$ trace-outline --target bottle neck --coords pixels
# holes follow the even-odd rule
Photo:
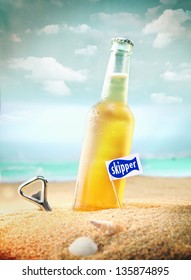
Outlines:
[[[101,100],[103,101],[118,102],[127,103],[128,84],[129,76],[130,60],[130,56],[131,52],[126,51],[118,49],[112,49],[111,52],[107,69],[101,96]]]

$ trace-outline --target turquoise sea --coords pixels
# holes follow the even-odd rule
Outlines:
[[[0,162],[0,168],[1,182],[22,182],[31,178],[35,176],[40,175],[44,176],[48,181],[61,181],[76,180],[78,168],[78,162],[69,161],[67,162]],[[191,177],[191,158],[179,158],[163,159],[153,158],[151,159],[141,159],[141,163],[143,168],[143,175],[150,176],[175,177]]]

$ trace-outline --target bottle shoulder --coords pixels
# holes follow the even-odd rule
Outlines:
[[[110,118],[113,118],[134,119],[133,114],[130,109],[128,105],[122,102],[115,102],[101,101],[92,106],[91,109],[89,111],[89,117],[91,118],[96,116],[103,117],[103,118],[106,116]]]

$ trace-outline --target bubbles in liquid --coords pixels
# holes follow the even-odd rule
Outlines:
[[[118,207],[111,183],[106,168],[105,161],[124,156],[130,154],[131,141],[134,124],[132,115],[127,107],[123,103],[105,102],[100,102],[90,111],[89,118],[89,122],[87,126],[81,158],[78,178],[79,184],[77,193],[78,197],[76,204],[77,209],[80,204],[79,209],[91,208],[100,209],[105,208]],[[118,192],[120,201],[122,200],[125,184],[125,180],[119,180],[115,182]]]

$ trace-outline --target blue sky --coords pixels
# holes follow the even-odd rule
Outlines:
[[[191,37],[191,1],[185,0],[147,0],[143,1],[119,0],[115,1],[103,0],[67,0],[0,0],[0,85],[1,95],[0,146],[2,147],[0,156],[2,160],[47,160],[78,159],[81,147],[86,114],[89,108],[99,100],[109,55],[111,37],[124,36],[133,40],[135,45],[131,61],[128,103],[134,114],[136,122],[132,151],[148,157],[191,156],[191,89],[191,57],[190,53]]]

